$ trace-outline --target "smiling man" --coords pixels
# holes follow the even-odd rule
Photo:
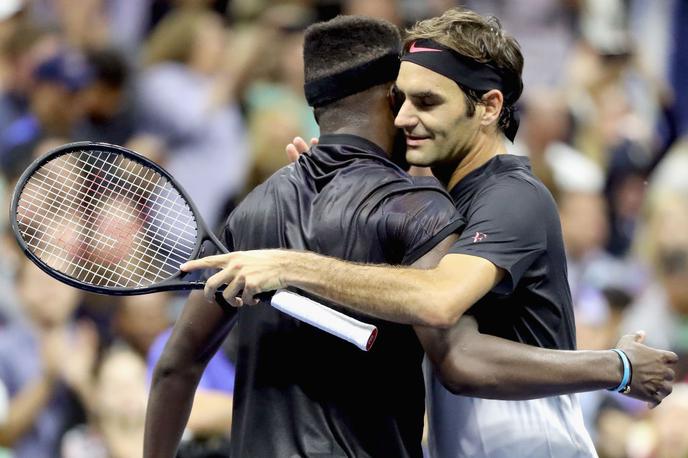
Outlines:
[[[533,366],[524,364],[521,370],[480,378],[481,370],[464,370],[462,365],[475,369],[481,364],[469,355],[481,351],[464,339],[459,318],[467,311],[477,319],[481,332],[540,348],[543,360],[549,358],[554,368],[557,355],[544,349],[575,350],[575,328],[561,230],[555,202],[543,184],[533,176],[527,159],[506,154],[504,136],[512,141],[519,126],[512,107],[522,93],[521,74],[524,61],[516,41],[504,33],[497,20],[454,8],[440,17],[417,23],[406,39],[394,97],[401,103],[394,123],[406,133],[407,161],[415,166],[429,166],[451,194],[455,206],[467,222],[464,231],[435,268],[420,269],[350,263],[312,253],[271,250],[232,253],[187,263],[184,270],[213,267],[222,269],[207,282],[206,293],[211,298],[219,285],[229,284],[223,294],[233,305],[254,304],[253,295],[290,285],[337,302],[354,311],[387,320],[416,325],[416,332],[445,385],[457,392],[486,398],[519,399],[545,398],[514,402],[453,396],[436,380],[431,381],[431,442],[436,456],[516,457],[520,456],[559,457],[594,456],[595,452],[583,425],[576,396],[562,394],[594,388],[595,384],[581,383],[581,373],[558,366],[548,384],[542,382],[542,373],[530,373]],[[621,378],[604,386],[627,393],[630,388],[658,403],[671,390],[675,354],[662,352],[659,365],[648,372],[648,388],[630,378],[630,365],[625,351],[607,353],[624,370]],[[516,351],[502,354],[505,366],[523,355]],[[593,374],[603,367],[593,362],[588,368]]]

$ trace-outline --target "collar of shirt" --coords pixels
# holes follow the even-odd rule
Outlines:
[[[349,134],[324,134],[319,137],[318,145],[346,145],[355,147],[385,159],[389,159],[388,154],[378,145],[362,137]]]

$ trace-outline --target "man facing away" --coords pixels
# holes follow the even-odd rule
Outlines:
[[[404,99],[394,122],[406,132],[408,163],[430,167],[449,190],[457,210],[467,221],[462,234],[435,268],[419,269],[349,263],[311,253],[274,250],[221,255],[189,263],[183,269],[214,267],[223,269],[207,281],[206,294],[211,296],[220,284],[229,284],[223,294],[234,305],[253,304],[253,294],[291,285],[341,304],[352,311],[392,321],[416,325],[416,332],[444,385],[457,392],[485,398],[519,399],[546,398],[515,403],[451,396],[437,382],[433,383],[431,418],[442,419],[432,425],[437,456],[553,456],[593,456],[595,452],[583,426],[577,399],[564,393],[611,387],[657,403],[670,392],[676,355],[660,351],[647,361],[645,376],[638,372],[640,358],[633,361],[633,376],[626,345],[648,348],[622,339],[619,352],[553,352],[546,349],[575,350],[575,336],[572,305],[566,277],[566,264],[557,210],[551,195],[531,173],[527,159],[506,154],[503,135],[513,140],[518,125],[511,108],[520,95],[523,60],[516,41],[504,34],[498,22],[458,8],[414,27],[406,41],[396,88]],[[480,346],[470,343],[458,318],[470,309],[482,332],[532,346],[532,353],[517,350],[484,356],[491,340],[484,338]],[[479,363],[496,358],[503,361],[503,370],[486,375]],[[533,361],[548,361],[552,366],[534,371]],[[602,375],[614,364],[618,370],[613,377]],[[486,359],[472,360],[471,353],[483,355]],[[241,299],[233,299],[242,290]]]

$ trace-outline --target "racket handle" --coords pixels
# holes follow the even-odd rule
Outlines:
[[[289,315],[353,344],[362,350],[366,351],[370,350],[377,336],[377,328],[372,325],[362,322],[313,300],[286,290],[278,290],[271,299],[271,306]]]

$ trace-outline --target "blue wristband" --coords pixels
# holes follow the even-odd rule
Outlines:
[[[618,354],[623,366],[623,374],[622,379],[620,383],[617,387],[607,389],[610,391],[621,392],[625,394],[629,391],[629,386],[631,378],[631,365],[629,360],[626,354],[621,350],[616,348],[611,350]]]

